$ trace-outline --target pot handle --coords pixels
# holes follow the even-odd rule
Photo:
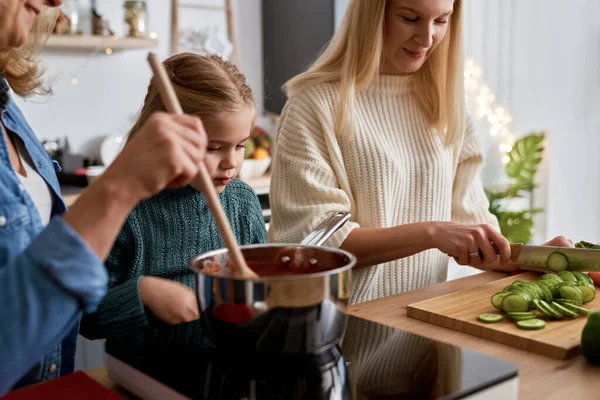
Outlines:
[[[334,213],[324,221],[302,240],[300,244],[304,245],[321,246],[327,239],[347,222],[352,215],[348,212],[339,211]]]

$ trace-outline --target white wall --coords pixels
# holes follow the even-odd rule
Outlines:
[[[509,129],[518,137],[533,131],[545,131],[547,140],[545,158],[539,176],[539,187],[534,194],[533,205],[545,208],[546,212],[536,220],[535,241],[539,242],[561,235],[577,240],[600,241],[600,172],[600,161],[597,156],[600,146],[600,2],[593,0],[580,0],[575,3],[563,0],[488,0],[465,2],[465,57],[472,59],[483,68],[483,78],[496,96],[498,105],[502,106],[514,117]],[[486,134],[486,123],[478,123],[489,162],[494,164],[482,176],[486,184],[494,184],[496,179],[493,169],[499,167],[497,146]],[[449,279],[474,273],[475,269],[459,267],[452,262],[449,272]]]
[[[518,136],[541,130],[547,132],[547,149],[545,169],[541,174],[545,179],[535,201],[546,208],[545,225],[536,237],[541,240],[561,234],[576,239],[600,241],[600,179],[594,179],[600,172],[600,164],[595,155],[600,149],[599,135],[600,131],[600,3],[596,0],[579,0],[575,3],[563,0],[488,0],[466,2],[466,38],[465,55],[483,67],[483,77],[501,103],[514,118],[510,128]]]
[[[334,25],[335,29],[337,29],[341,23],[345,10],[348,6],[349,0],[334,0]]]
[[[111,56],[101,52],[93,58],[89,52],[44,51],[42,56],[53,84],[54,96],[19,101],[22,109],[40,139],[67,136],[75,150],[87,153],[97,137],[114,133],[126,133],[142,103],[150,75],[150,70],[146,60],[148,50],[115,51]],[[234,4],[234,14],[240,51],[241,69],[246,75],[257,99],[257,104],[262,104],[262,49],[260,0],[236,0]],[[149,30],[158,34],[159,47],[155,50],[162,59],[169,55],[170,39],[171,2],[166,0],[147,0],[150,18]],[[214,11],[186,10],[181,12],[180,24],[184,27],[218,26],[226,33],[224,13]],[[97,2],[100,13],[107,18],[117,33],[123,33],[123,0],[105,0]],[[203,3],[223,4],[223,0],[204,0]],[[71,78],[78,76],[78,85],[72,85]]]

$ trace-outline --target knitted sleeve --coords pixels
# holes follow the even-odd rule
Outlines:
[[[105,264],[109,275],[108,292],[94,313],[85,315],[82,319],[80,333],[89,339],[114,338],[134,334],[142,328],[150,326],[140,295],[139,288],[139,281],[143,274],[143,266],[136,260],[135,251],[135,242],[134,228],[137,224],[133,213],[128,218],[118,236]]]
[[[497,218],[489,212],[489,203],[487,198],[480,178],[479,173],[484,161],[484,158],[470,118],[467,123],[465,138],[461,148],[453,186],[452,205],[452,220],[458,222],[464,223],[479,224],[487,223],[499,230]]]
[[[266,229],[262,212],[262,208],[259,200],[256,194],[252,190],[252,196],[241,206],[241,211],[243,222],[242,226],[244,227],[240,239],[240,244],[244,245],[259,244],[267,243],[267,236]]]
[[[333,130],[333,112],[317,105],[317,98],[331,95],[327,92],[322,93],[302,93],[289,99],[283,111],[279,122],[269,198],[273,217],[269,231],[269,242],[298,243],[323,220],[336,211],[345,211],[352,212],[352,195],[340,185],[338,174],[344,173],[343,165],[339,165],[342,157]],[[353,229],[359,226],[356,222],[349,221],[326,242],[328,246],[339,247]]]

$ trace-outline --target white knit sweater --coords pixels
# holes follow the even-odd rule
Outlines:
[[[318,85],[291,97],[283,110],[278,127],[277,145],[270,191],[270,202],[273,215],[269,235],[270,242],[298,242],[332,212],[341,210],[351,212],[353,218],[325,244],[338,248],[354,228],[361,227],[389,227],[423,221],[451,221],[498,224],[495,217],[488,212],[488,202],[478,175],[483,159],[478,140],[469,123],[461,143],[451,148],[444,147],[441,135],[431,128],[415,93],[411,76],[377,75],[369,88],[358,92],[355,103],[355,133],[335,135],[335,111],[339,96],[338,84],[332,83]],[[357,303],[442,282],[447,278],[448,256],[434,249],[410,257],[354,271],[351,303]]]

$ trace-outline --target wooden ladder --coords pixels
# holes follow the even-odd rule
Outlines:
[[[171,35],[171,54],[175,54],[180,52],[179,39],[179,8],[195,9],[217,11],[222,11],[226,13],[226,17],[228,34],[228,38],[232,44],[233,50],[233,55],[235,63],[239,66],[239,55],[235,24],[233,13],[232,0],[225,0],[223,6],[205,4],[187,3],[182,3],[178,0],[172,0],[172,12]]]

